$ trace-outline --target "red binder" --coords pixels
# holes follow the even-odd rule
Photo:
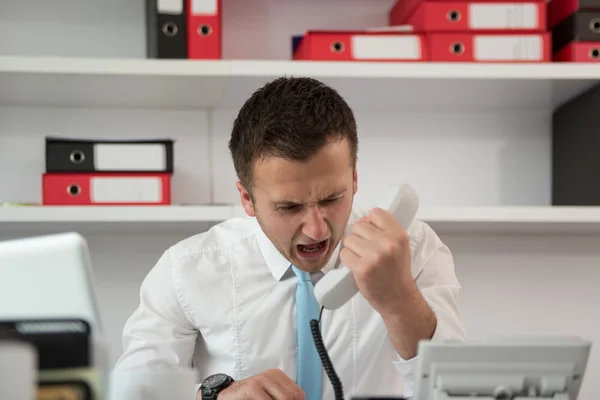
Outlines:
[[[51,174],[47,173],[42,175],[42,205],[167,205],[171,203],[171,174],[139,174],[115,173],[85,174],[81,173],[71,174]]]
[[[383,32],[356,32],[338,31],[334,32],[310,31],[303,36],[293,54],[293,59],[298,60],[350,61],[426,61],[427,51],[423,35],[403,32],[399,33]]]
[[[222,4],[221,0],[187,0],[187,8],[188,14],[187,18],[188,48],[188,59],[218,59],[222,58]]]
[[[427,35],[431,61],[439,62],[548,62],[551,58],[551,42],[549,33],[525,34],[500,34],[482,33],[478,34],[462,33],[433,33]]]
[[[563,47],[560,51],[559,51],[554,54],[553,61],[560,62],[600,62],[600,42],[573,42]]]
[[[426,1],[419,4],[416,8],[414,13],[408,17],[406,21],[394,21],[398,23],[412,25],[417,32],[451,32],[458,31],[485,32],[489,31],[500,32],[537,32],[546,30],[546,4],[538,1],[530,1],[518,3],[501,2],[487,3],[468,1],[461,2],[437,0],[438,1]]]

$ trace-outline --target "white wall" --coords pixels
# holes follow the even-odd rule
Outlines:
[[[411,113],[377,110],[355,109],[360,129],[359,202],[376,200],[382,173],[390,180],[411,182],[418,190],[424,205],[548,205],[550,201],[551,164],[550,153],[551,125],[550,114],[540,112],[473,114]],[[462,306],[470,337],[503,334],[577,334],[598,342],[600,338],[600,318],[596,310],[600,295],[595,283],[600,281],[598,236],[455,235],[443,236],[454,252],[458,275],[463,285]],[[174,201],[180,203],[237,202],[233,172],[226,145],[236,110],[171,111],[143,109],[100,109],[0,108],[0,201],[40,201],[40,176],[44,169],[43,139],[45,135],[160,137],[169,136],[177,139],[175,158]],[[143,0],[127,0],[35,2],[31,0],[0,0],[0,54],[118,57],[144,57]],[[386,24],[386,12],[393,0],[313,0],[302,2],[290,0],[224,0],[224,55],[228,58],[289,58],[290,35],[308,28],[356,28]],[[137,304],[139,284],[164,249],[183,237],[149,232],[139,236],[100,235],[88,236],[99,286],[102,311],[112,347],[112,361],[119,357],[121,325]],[[600,398],[600,384],[592,378],[600,374],[600,357],[594,348],[581,398],[586,400]]]

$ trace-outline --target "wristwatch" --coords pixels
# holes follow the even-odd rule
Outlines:
[[[212,375],[203,380],[200,387],[201,395],[202,400],[216,400],[219,393],[223,390],[229,386],[234,382],[233,378],[223,373],[218,373],[213,375]]]

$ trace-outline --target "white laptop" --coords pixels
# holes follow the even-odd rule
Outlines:
[[[521,399],[574,400],[578,398],[591,348],[591,342],[575,337],[517,337],[510,337],[460,342],[422,341],[419,345],[419,356],[416,368],[416,377],[415,400],[432,400]]]
[[[84,238],[75,232],[57,234],[4,241],[0,241],[0,320],[63,318],[79,318],[85,320],[90,326],[92,337],[98,341],[101,337],[101,326],[93,275],[88,247]]]

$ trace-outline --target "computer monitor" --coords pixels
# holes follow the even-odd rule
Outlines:
[[[579,393],[590,353],[591,342],[575,337],[542,337],[520,338],[515,337],[484,340],[458,341],[421,341],[418,350],[419,355],[415,371],[416,383],[414,399],[423,400],[458,400],[527,398],[531,399],[576,400]]]
[[[62,233],[17,239],[0,242],[0,320],[45,319],[82,319],[89,324],[92,338],[100,340],[102,334],[93,274],[87,242],[82,236],[76,233]]]

